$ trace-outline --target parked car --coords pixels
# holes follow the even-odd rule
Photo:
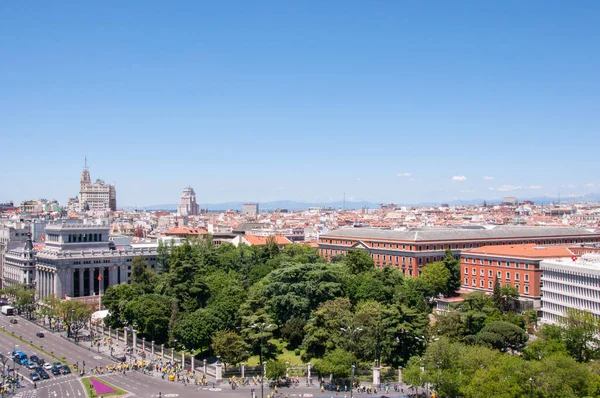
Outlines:
[[[40,380],[40,376],[35,372],[31,372],[30,375],[31,380],[35,381],[39,381]]]
[[[49,375],[48,374],[42,367],[38,367],[36,370],[36,371],[41,378],[44,379],[49,379]]]
[[[38,338],[42,338],[44,337],[44,333],[40,331],[41,332],[37,332],[36,335]]]
[[[39,366],[39,365],[43,365],[44,361],[40,359],[40,358],[35,355],[32,355],[29,359],[35,363]]]
[[[13,318],[11,318],[10,323],[12,324],[16,324],[18,323],[17,319]]]
[[[34,369],[38,366],[35,362],[31,360],[31,357],[27,365],[27,367],[30,369]]]
[[[61,374],[61,371],[59,367],[53,366],[52,365],[51,371],[53,375],[57,375]]]
[[[53,365],[53,367],[56,367],[60,369],[63,365],[59,362],[54,362]]]
[[[71,370],[68,366],[64,365],[63,365],[61,369],[62,373],[65,374],[71,374]]]
[[[51,369],[53,365],[47,362],[46,361],[43,365],[43,368],[47,370],[50,370]]]

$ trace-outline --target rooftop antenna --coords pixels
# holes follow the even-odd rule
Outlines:
[[[87,155],[85,156],[84,167],[86,169],[88,169],[87,159]]]

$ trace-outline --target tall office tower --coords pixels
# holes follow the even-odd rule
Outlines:
[[[193,189],[189,186],[184,189],[181,198],[180,204],[178,208],[178,213],[183,216],[195,215],[199,215],[199,206],[196,201],[196,195]]]
[[[98,179],[92,183],[86,160],[86,163],[81,175],[80,182],[80,195],[79,204],[81,212],[89,210],[96,211],[107,211],[109,210],[116,211],[116,191],[115,186],[111,184],[107,184],[102,180]]]

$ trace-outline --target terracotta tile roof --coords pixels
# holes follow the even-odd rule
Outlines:
[[[187,235],[191,236],[206,235],[208,232],[205,230],[201,229],[197,229],[186,227],[176,227],[170,229],[163,232],[164,235]]]
[[[566,246],[539,246],[535,244],[522,244],[520,245],[511,245],[485,246],[464,252],[464,255],[474,254],[526,258],[546,258],[571,257],[575,254]]]
[[[254,245],[258,246],[267,244],[267,236],[258,236],[250,234],[245,234],[244,238],[250,245]],[[287,245],[293,243],[288,239],[281,235],[270,235],[275,237],[275,242],[276,240],[277,245]]]

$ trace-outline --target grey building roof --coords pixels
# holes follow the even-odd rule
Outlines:
[[[242,223],[235,228],[234,227],[233,232],[239,233],[240,232],[245,232],[243,233],[250,231],[254,229],[259,229],[264,227],[265,225],[262,223]]]
[[[496,239],[526,238],[537,239],[549,237],[568,237],[578,235],[590,235],[590,237],[600,237],[600,234],[591,232],[585,229],[580,228],[562,227],[497,227],[492,229],[435,228],[411,229],[401,231],[370,228],[344,228],[332,231],[326,234],[319,235],[323,238],[332,237],[343,237],[363,239],[382,239],[406,241],[432,241],[455,240]]]

